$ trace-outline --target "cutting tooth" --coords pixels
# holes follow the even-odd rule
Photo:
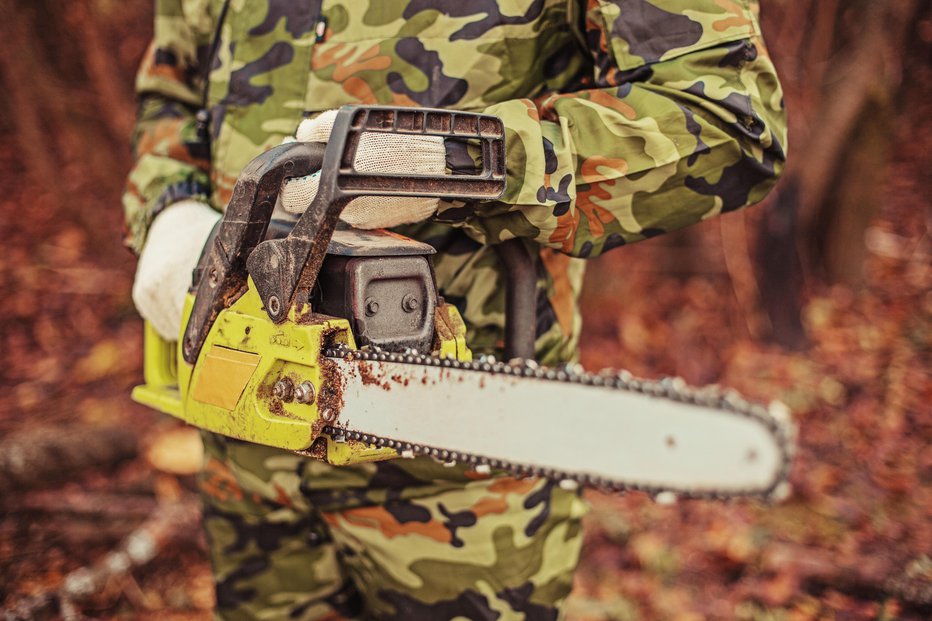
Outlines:
[[[401,452],[401,457],[407,459],[414,459],[415,455],[413,451],[410,449],[406,449]]]
[[[488,464],[482,463],[484,464],[477,464],[474,469],[478,473],[483,475],[487,475],[491,474],[491,468]]]
[[[768,412],[775,420],[784,425],[791,422],[791,412],[787,406],[782,401],[774,400],[768,406]]]
[[[723,398],[724,404],[731,408],[733,410],[740,411],[748,404],[738,391],[733,389],[729,389],[724,392]]]
[[[456,467],[458,462],[455,460],[448,460],[450,461],[443,462],[443,466],[447,468],[451,468]]]
[[[577,481],[570,479],[562,479],[559,483],[560,488],[566,491],[576,491],[580,485]]]
[[[667,506],[675,504],[677,502],[677,498],[676,494],[670,491],[665,491],[657,494],[654,498],[655,502],[660,505],[665,505]]]
[[[770,497],[775,502],[781,502],[787,499],[791,495],[792,489],[790,482],[784,481],[775,488]]]

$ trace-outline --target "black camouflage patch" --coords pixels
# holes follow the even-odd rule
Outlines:
[[[620,14],[612,23],[612,35],[628,42],[628,52],[632,55],[641,57],[647,64],[657,62],[672,49],[684,48],[696,43],[701,39],[703,32],[702,25],[681,13],[672,13],[659,8],[656,3],[645,0],[608,0],[619,6]]]
[[[271,46],[261,57],[237,70],[232,72],[230,76],[229,92],[222,101],[223,105],[246,106],[264,103],[273,93],[273,86],[255,86],[250,81],[257,76],[288,64],[294,58],[294,50],[290,44],[280,41]]]

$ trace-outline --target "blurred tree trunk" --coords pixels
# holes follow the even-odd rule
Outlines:
[[[0,0],[0,10],[6,18],[0,20],[0,110],[4,119],[0,128],[20,152],[24,172],[43,185],[62,180],[69,165],[81,168],[80,176],[88,182],[117,187],[123,184],[121,172],[128,164],[127,150],[133,118],[132,71],[145,34],[137,31],[138,16],[152,10],[145,3],[127,10],[107,0],[77,0],[67,4],[51,3],[46,0]]]
[[[912,28],[927,6],[917,0],[797,0],[784,10],[782,27],[772,46],[783,46],[789,79],[799,91],[794,98],[803,110],[790,110],[790,115],[801,113],[809,120],[808,130],[797,122],[790,151],[789,167],[772,206],[762,221],[757,261],[761,282],[762,302],[774,328],[774,339],[785,346],[800,347],[805,339],[800,317],[804,279],[807,275],[856,287],[862,282],[866,250],[863,236],[881,201],[884,177],[896,136],[895,105],[904,83],[902,76]],[[798,256],[788,256],[787,249],[798,248]]]
[[[802,190],[800,207],[803,227],[807,236],[805,253],[811,266],[832,283],[860,285],[865,254],[864,231],[877,210],[886,169],[896,135],[893,120],[895,109],[893,103],[902,87],[903,56],[907,53],[908,30],[920,13],[918,0],[861,0],[840,5],[834,29],[846,28],[846,21],[855,20],[861,28],[852,35],[846,32],[833,36],[843,47],[828,59],[822,85],[822,100],[812,117],[814,129],[800,153],[802,166],[796,168]]]

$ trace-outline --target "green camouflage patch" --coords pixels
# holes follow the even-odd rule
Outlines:
[[[293,133],[302,118],[349,103],[444,107],[497,114],[505,123],[508,185],[502,200],[474,204],[444,203],[433,220],[400,229],[437,247],[435,264],[441,295],[458,306],[467,324],[469,345],[479,354],[501,350],[504,304],[502,268],[488,245],[519,236],[539,254],[537,357],[550,365],[573,358],[579,335],[578,297],[586,258],[761,201],[783,169],[787,129],[780,84],[759,32],[756,0],[348,0],[293,2],[282,0],[231,1],[213,59],[208,54],[224,0],[156,0],[155,34],[136,83],[142,104],[135,142],[136,160],[124,199],[131,247],[140,250],[153,215],[169,201],[206,193],[216,209],[225,207],[239,172],[251,159]],[[455,574],[475,583],[453,594],[437,586],[412,586],[457,565],[455,540],[470,546],[469,533],[481,531],[489,548],[521,556],[529,547],[554,545],[560,535],[538,533],[531,543],[521,538],[521,511],[476,518],[482,528],[460,525],[430,500],[416,505],[426,520],[400,530],[386,503],[414,497],[406,478],[393,487],[371,487],[383,473],[358,468],[335,471],[302,459],[302,476],[285,477],[276,473],[298,469],[294,456],[278,455],[282,470],[259,460],[235,476],[263,488],[264,482],[282,479],[283,495],[296,505],[293,513],[246,496],[218,509],[241,517],[257,535],[244,538],[229,524],[239,518],[208,516],[221,591],[255,593],[254,610],[293,610],[301,603],[346,593],[343,579],[316,568],[298,587],[286,560],[287,578],[240,579],[244,575],[271,576],[260,567],[278,565],[259,553],[273,533],[262,533],[268,520],[343,533],[339,548],[322,549],[278,542],[306,566],[345,565],[357,581],[371,579],[388,590],[385,595],[359,594],[374,611],[442,616],[450,605],[481,602],[492,612],[523,609],[526,618],[548,618],[531,612],[558,600],[561,590],[535,573],[524,582],[484,583],[472,569]],[[318,494],[313,509],[322,513],[310,527],[297,485],[330,486],[343,503],[327,520]],[[471,511],[470,483],[463,481],[430,494],[467,494],[442,505],[452,515]],[[210,140],[197,132],[193,116],[203,100],[205,74]],[[362,549],[408,563],[379,574]],[[416,536],[418,552],[390,547]],[[406,469],[395,462],[380,469]]]
[[[581,543],[580,519],[587,509],[579,496],[542,479],[480,475],[463,467],[448,468],[425,457],[338,468],[272,448],[244,443],[204,432],[207,461],[200,480],[213,567],[217,583],[217,614],[225,619],[329,619],[348,618],[385,619],[557,619],[560,604],[569,593]]]
[[[585,258],[762,200],[782,170],[787,133],[780,86],[759,33],[756,2],[744,0],[512,0],[508,2],[447,0],[292,2],[231,2],[209,73],[208,104],[212,112],[210,176],[213,206],[224,208],[240,170],[254,157],[292,133],[302,117],[349,103],[448,107],[500,115],[507,129],[508,190],[502,200],[475,205],[443,204],[433,224],[406,227],[405,233],[443,240],[437,260],[441,290],[460,304],[477,351],[492,351],[501,344],[501,320],[500,269],[493,256],[479,246],[519,236],[540,247]],[[206,149],[193,137],[191,119],[203,88],[201,74],[222,0],[157,0],[156,36],[136,83],[145,100],[137,138],[137,159],[125,199],[131,245],[140,249],[151,215],[168,187],[177,198],[179,183],[206,182]],[[564,260],[544,260],[538,351],[551,362],[571,356],[579,331],[575,302],[583,267]]]

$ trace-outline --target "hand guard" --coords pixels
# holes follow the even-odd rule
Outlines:
[[[366,133],[361,136],[354,164],[360,172],[404,173],[440,175],[446,173],[446,150],[441,137]],[[355,228],[366,229],[383,228],[426,220],[436,212],[440,200],[436,198],[417,198],[368,196],[353,199],[342,212],[341,219]],[[286,211],[296,214],[302,213],[316,196],[319,184],[319,171],[309,176],[287,180],[281,194],[281,204]],[[301,142],[328,142],[337,110],[329,110],[313,119],[303,121],[298,128],[295,139]]]
[[[204,245],[221,214],[202,202],[189,199],[171,205],[155,218],[150,228],[145,246],[139,258],[131,297],[140,315],[151,323],[160,336],[170,341],[178,341],[185,295],[191,283],[192,271],[196,266]]]

